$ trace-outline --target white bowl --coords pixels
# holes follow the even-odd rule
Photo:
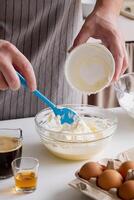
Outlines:
[[[109,85],[113,77],[115,70],[115,63],[112,55],[110,51],[103,45],[99,44],[86,43],[77,47],[69,54],[65,63],[65,76],[67,80],[71,87],[81,92],[89,94],[96,93],[102,90]]]

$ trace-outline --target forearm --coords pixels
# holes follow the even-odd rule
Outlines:
[[[121,7],[123,2],[123,0],[97,0],[95,7],[94,11],[95,10],[96,10],[102,13],[104,13],[104,14],[109,12],[110,14],[114,16],[118,16],[120,12]]]

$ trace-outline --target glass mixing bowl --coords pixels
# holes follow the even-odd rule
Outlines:
[[[128,114],[129,115],[134,118],[134,73],[130,73],[126,74],[120,77],[120,78],[115,84],[116,95],[119,103],[120,105]]]
[[[62,105],[58,107],[69,107],[76,111],[82,118],[83,119],[88,121],[90,125],[92,132],[79,132],[61,131],[57,131],[52,128],[47,126],[49,116],[53,112],[49,109],[45,109],[38,113],[35,117],[35,123],[36,129],[40,137],[41,141],[49,151],[50,151],[55,155],[62,158],[72,160],[83,160],[88,159],[96,155],[105,149],[117,127],[117,119],[113,112],[112,111],[94,106],[80,105]],[[98,128],[95,127],[99,127],[99,131],[98,132]]]

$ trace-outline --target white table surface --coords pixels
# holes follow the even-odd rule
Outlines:
[[[0,181],[0,200],[42,200],[75,200],[73,199],[81,200],[85,200],[89,199],[89,198],[81,194],[68,186],[68,184],[74,177],[74,172],[85,162],[79,162],[67,161],[57,158],[47,151],[44,146],[40,143],[40,139],[38,135],[35,130],[33,118],[25,118],[27,119],[22,119],[6,121],[0,121],[0,128],[21,128],[23,131],[24,142],[23,145],[23,156],[32,156],[38,158],[40,163],[39,172],[38,187],[36,191],[30,194],[16,194],[13,189],[14,183],[14,179],[12,178]],[[119,153],[130,148],[134,147],[134,120],[125,114],[121,108],[117,108],[113,110],[117,113],[119,121],[118,128],[112,140],[111,144],[104,153],[100,155],[98,159],[105,157],[115,157]]]

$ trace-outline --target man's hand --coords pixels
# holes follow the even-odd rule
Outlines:
[[[0,90],[5,90],[9,88],[13,90],[15,90],[19,89],[20,85],[20,82],[15,70],[16,70],[19,72],[26,78],[28,86],[32,92],[33,91],[36,89],[36,81],[33,69],[30,63],[27,59],[14,45],[9,42],[4,40],[0,40]]]
[[[116,23],[117,19],[117,15],[113,14],[112,12],[108,11],[105,9],[98,9],[98,6],[87,18],[85,21],[85,22],[75,40],[74,39],[73,48],[74,48],[79,45],[84,43],[91,37],[98,39],[100,39],[103,43],[111,52],[114,58],[115,62],[115,74],[113,80],[118,80],[119,76],[124,73],[128,66],[128,60],[125,48],[125,44],[119,31],[117,28]],[[108,0],[107,3],[108,5]]]

